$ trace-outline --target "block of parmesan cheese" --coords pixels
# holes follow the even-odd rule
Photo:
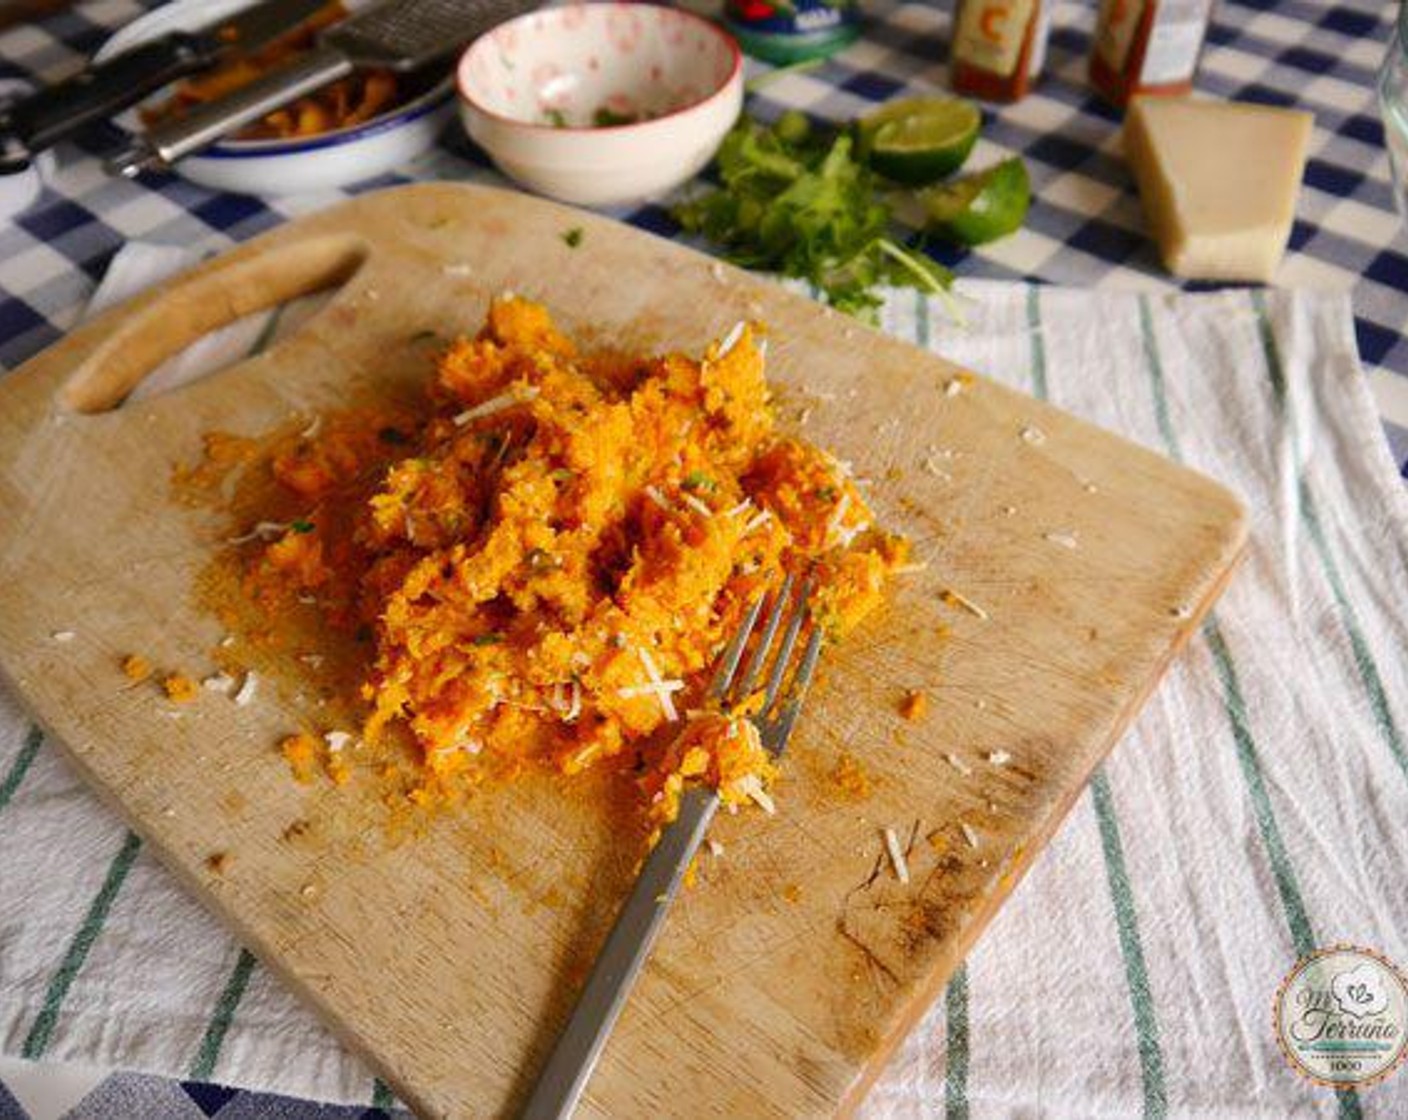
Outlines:
[[[1313,118],[1310,113],[1251,104],[1141,95],[1131,100],[1124,127],[1125,152],[1139,190],[1146,219],[1166,267],[1177,276],[1196,279],[1270,281],[1285,249],[1294,215]]]

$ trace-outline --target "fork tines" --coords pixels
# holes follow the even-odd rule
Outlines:
[[[823,634],[810,617],[809,602],[814,582],[807,576],[794,597],[793,592],[797,580],[789,573],[772,597],[766,616],[762,615],[766,597],[760,597],[751,605],[721,657],[707,695],[727,709],[741,705],[755,694],[762,679],[763,702],[754,719],[766,748],[776,755],[783,751],[819,660]],[[809,627],[809,634],[799,657],[794,657],[803,631]]]

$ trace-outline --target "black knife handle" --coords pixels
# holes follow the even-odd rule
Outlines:
[[[218,54],[222,45],[214,35],[183,32],[175,32],[137,46],[58,84],[38,92],[6,109],[0,125],[32,154],[49,147],[96,119],[116,114],[167,83],[207,66]]]

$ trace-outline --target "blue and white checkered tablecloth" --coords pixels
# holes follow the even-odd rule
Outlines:
[[[1408,235],[1394,210],[1389,166],[1373,86],[1390,34],[1395,7],[1381,0],[1219,0],[1196,85],[1210,95],[1311,109],[1317,118],[1298,214],[1278,284],[1351,291],[1359,351],[1399,469],[1408,477]],[[1026,157],[1036,198],[1023,231],[980,252],[943,254],[961,276],[1028,279],[1101,288],[1172,289],[1142,231],[1139,203],[1118,151],[1118,114],[1096,98],[1084,79],[1094,3],[1057,2],[1046,74],[1036,92],[1018,104],[989,112],[976,163],[1013,151]],[[0,230],[0,370],[13,369],[73,326],[113,253],[128,239],[217,249],[343,197],[332,193],[267,199],[213,193],[170,176],[150,175],[135,183],[111,179],[98,166],[101,134],[83,145],[61,149],[40,201]],[[950,4],[892,3],[870,3],[868,32],[854,46],[814,70],[787,74],[754,96],[753,110],[764,116],[795,107],[824,118],[844,120],[893,95],[944,88]],[[382,1094],[365,1110],[317,1106],[256,1094],[145,1077],[113,1076],[86,1097],[75,1116],[343,1117],[384,1115],[391,1098]],[[0,77],[50,82],[76,69],[115,29],[155,5],[137,0],[99,0],[0,35]],[[440,147],[399,174],[361,185],[358,190],[423,179],[498,181],[486,160],[452,127]],[[676,229],[664,205],[647,205],[620,215],[636,225],[669,235]],[[0,1080],[0,1120],[27,1115]]]

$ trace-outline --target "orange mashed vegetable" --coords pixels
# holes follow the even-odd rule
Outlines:
[[[396,724],[410,731],[423,766],[412,800],[428,803],[491,759],[544,762],[569,775],[616,758],[634,766],[655,818],[668,816],[686,782],[708,782],[732,802],[764,803],[776,768],[744,715],[698,712],[705,676],[750,604],[791,572],[812,574],[814,618],[836,638],[880,604],[888,574],[907,559],[908,543],[879,530],[847,467],[817,447],[775,431],[758,329],[746,324],[697,360],[683,355],[612,357],[581,354],[538,304],[509,296],[495,301],[480,334],[451,343],[438,360],[428,417],[404,427],[351,434],[334,423],[274,458],[274,475],[304,512],[275,539],[256,547],[248,583],[268,610],[291,598],[316,599],[330,624],[371,637],[375,649],[362,691],[368,709],[362,736],[369,743]],[[306,777],[317,743],[295,736],[283,745],[300,777]]]

